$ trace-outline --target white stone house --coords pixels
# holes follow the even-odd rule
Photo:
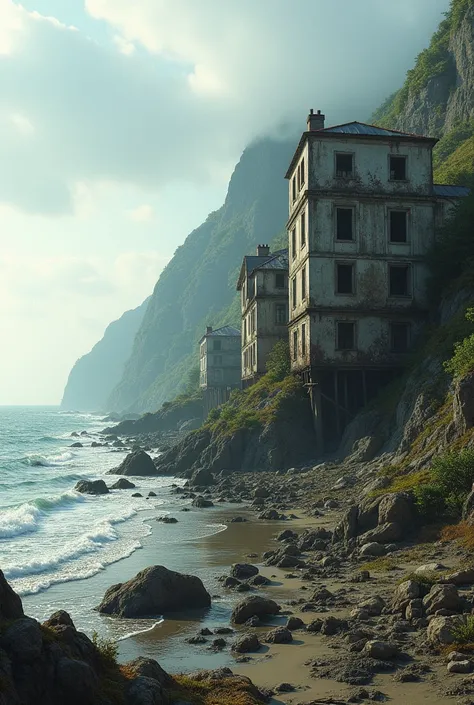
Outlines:
[[[434,185],[431,154],[437,139],[377,127],[356,122],[324,128],[324,114],[310,112],[307,131],[302,135],[286,176],[289,181],[289,332],[292,369],[302,374],[313,396],[313,406],[320,436],[324,435],[321,426],[324,421],[326,437],[339,438],[344,427],[362,405],[401,368],[427,317],[429,307],[428,284],[429,272],[425,257],[434,240],[435,229],[458,198],[469,193],[464,187]]]
[[[241,293],[242,331],[241,335],[242,347],[242,387],[248,386],[266,372],[266,364],[269,354],[277,341],[288,338],[288,253],[286,249],[271,253],[269,247],[258,245],[256,255],[244,257],[236,289]]]
[[[219,406],[227,401],[233,389],[239,389],[241,385],[241,335],[239,330],[232,326],[224,326],[214,330],[211,326],[208,326],[205,334],[199,342],[200,350],[200,386],[204,394],[204,411],[206,417],[210,409]]]

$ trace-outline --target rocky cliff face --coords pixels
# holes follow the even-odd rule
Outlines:
[[[454,342],[464,335],[459,332],[466,308],[474,306],[474,288],[467,287],[450,293],[443,298],[439,308],[438,325],[419,354],[419,361],[390,389],[386,390],[377,403],[357,416],[346,429],[339,451],[340,459],[349,464],[373,461],[374,467],[385,468],[390,466],[403,469],[403,474],[419,471],[429,466],[433,457],[451,448],[474,445],[474,440],[469,432],[474,424],[474,375],[470,374],[459,380],[453,381],[443,367],[443,362],[451,356]]]
[[[238,270],[243,255],[254,250],[258,243],[271,241],[284,227],[287,215],[287,186],[283,175],[295,143],[265,140],[246,149],[231,179],[226,200],[222,208],[210,215],[204,224],[191,233],[163,272],[155,288],[121,380],[109,397],[108,408],[116,411],[129,410],[156,410],[162,402],[173,399],[182,388],[189,363],[190,354],[196,355],[197,342],[207,324],[221,325],[235,321],[222,320],[223,313],[233,301]]]
[[[430,46],[419,55],[415,66],[408,74],[404,86],[386,101],[374,115],[372,119],[379,124],[393,128],[442,138],[433,155],[437,181],[452,180],[459,181],[465,178],[466,170],[464,164],[468,155],[474,147],[474,103],[474,0],[452,0],[450,11],[433,37]],[[454,170],[451,162],[463,162],[462,169]],[[449,169],[443,168],[449,158]],[[459,150],[457,157],[453,159],[453,154]]]
[[[148,299],[136,309],[125,312],[118,320],[111,323],[107,328],[102,339],[95,345],[89,353],[81,357],[75,364],[69,376],[61,404],[62,409],[85,411],[106,410],[106,402],[112,390],[120,380],[123,373],[125,363],[131,352],[135,336],[143,319],[148,302]]]

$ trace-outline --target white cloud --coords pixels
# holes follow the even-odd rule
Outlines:
[[[282,123],[297,124],[302,130],[308,107],[323,108],[330,122],[367,117],[372,109],[399,84],[414,55],[426,44],[449,0],[418,0],[416,9],[411,9],[408,0],[397,3],[397,13],[386,0],[360,0],[356,5],[345,0],[300,0],[295,4],[284,0],[199,0],[85,0],[89,15],[108,24],[112,41],[99,43],[71,27],[8,2],[0,0],[0,18],[5,20],[0,36],[3,53],[0,57],[0,162],[12,165],[8,172],[0,173],[0,199],[30,212],[56,213],[73,212],[76,183],[110,181],[158,190],[178,179],[198,184],[210,183],[216,172],[216,162],[236,161],[242,148],[255,137],[276,131]],[[23,134],[8,116],[25,115],[33,127],[26,146]]]
[[[147,204],[143,204],[134,209],[126,211],[130,220],[136,222],[140,223],[149,222],[153,220],[155,215],[153,206]]]
[[[26,136],[35,133],[35,128],[31,121],[24,115],[20,113],[14,113],[10,115],[10,120],[20,133]]]

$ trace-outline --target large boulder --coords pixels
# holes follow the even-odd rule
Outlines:
[[[259,573],[259,569],[255,566],[251,564],[242,564],[238,563],[232,565],[231,570],[231,576],[240,580],[251,578]]]
[[[280,610],[280,606],[273,600],[259,596],[252,595],[247,597],[235,607],[232,613],[232,621],[236,624],[243,624],[253,616],[260,618],[277,615]]]
[[[456,631],[465,624],[465,618],[459,615],[455,615],[453,616],[444,616],[434,617],[429,623],[427,631],[427,637],[429,642],[436,645],[439,644],[451,644],[456,642]]]
[[[173,683],[173,680],[170,675],[166,672],[164,670],[156,660],[145,657],[138,657],[135,659],[127,663],[127,671],[132,672],[136,678],[140,676],[153,679],[159,682],[163,686],[167,687]]]
[[[392,522],[380,525],[375,528],[364,533],[359,539],[359,543],[362,544],[374,542],[381,543],[388,543],[400,541],[404,533],[401,527],[397,522]]]
[[[6,580],[2,571],[0,569],[0,622],[4,620],[15,620],[24,616],[21,598],[15,593]]]
[[[190,480],[190,485],[194,487],[200,487],[214,485],[216,481],[213,475],[209,470],[205,469],[199,469],[194,472]]]
[[[404,534],[411,529],[414,520],[413,503],[409,495],[401,491],[396,493],[388,494],[383,496],[380,502],[378,512],[378,524],[381,525],[396,522],[402,529]]]
[[[127,455],[121,465],[109,472],[112,474],[127,476],[156,476],[158,473],[157,469],[151,457],[144,450],[138,450]]]
[[[127,705],[168,705],[169,700],[160,683],[155,679],[144,676],[139,676],[131,681],[126,692],[126,699]]]
[[[192,505],[197,508],[209,508],[214,506],[214,504],[211,500],[206,498],[202,496],[198,496],[193,500]]]
[[[109,493],[109,490],[104,480],[98,480],[93,481],[89,480],[82,480],[77,483],[74,489],[78,492],[88,494],[97,495],[101,495]]]
[[[232,645],[232,651],[239,653],[244,653],[255,652],[259,650],[262,646],[258,637],[256,633],[245,633],[236,640]]]
[[[122,477],[109,487],[110,490],[116,490],[133,489],[137,486],[135,484],[129,481],[124,477]]]
[[[462,611],[463,603],[455,586],[451,584],[435,584],[427,595],[423,598],[423,605],[427,615],[435,614],[439,610],[447,610],[453,612],[457,612]]]
[[[402,612],[404,614],[406,609],[412,600],[416,599],[422,596],[423,589],[421,584],[419,582],[412,580],[406,580],[397,586],[395,589],[392,601],[392,606],[394,610]]]
[[[107,590],[101,603],[97,608],[100,613],[113,614],[123,617],[140,617],[162,615],[166,613],[210,607],[211,597],[198,577],[179,573],[158,565],[150,567],[142,571],[129,581],[112,586]]]

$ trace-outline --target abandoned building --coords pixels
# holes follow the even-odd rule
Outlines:
[[[200,387],[203,391],[204,401],[204,418],[206,418],[210,410],[228,401],[232,389],[239,389],[241,385],[241,335],[239,330],[232,326],[224,326],[214,330],[208,325],[205,335],[200,339]]]
[[[242,332],[241,342],[242,346],[242,388],[246,387],[253,383],[266,372],[267,357],[277,341],[288,338],[288,250],[280,250],[272,254],[268,245],[258,245],[256,255],[244,257],[236,289],[241,292]]]
[[[357,122],[324,128],[324,114],[311,112],[286,176],[289,181],[289,335],[292,370],[302,374],[310,392],[320,446],[328,448],[339,440],[344,428],[354,415],[401,367],[427,316],[429,304],[427,286],[429,273],[425,257],[435,237],[435,229],[460,197],[467,195],[468,189],[456,186],[441,186],[433,184],[432,151],[437,139],[377,127]]]

